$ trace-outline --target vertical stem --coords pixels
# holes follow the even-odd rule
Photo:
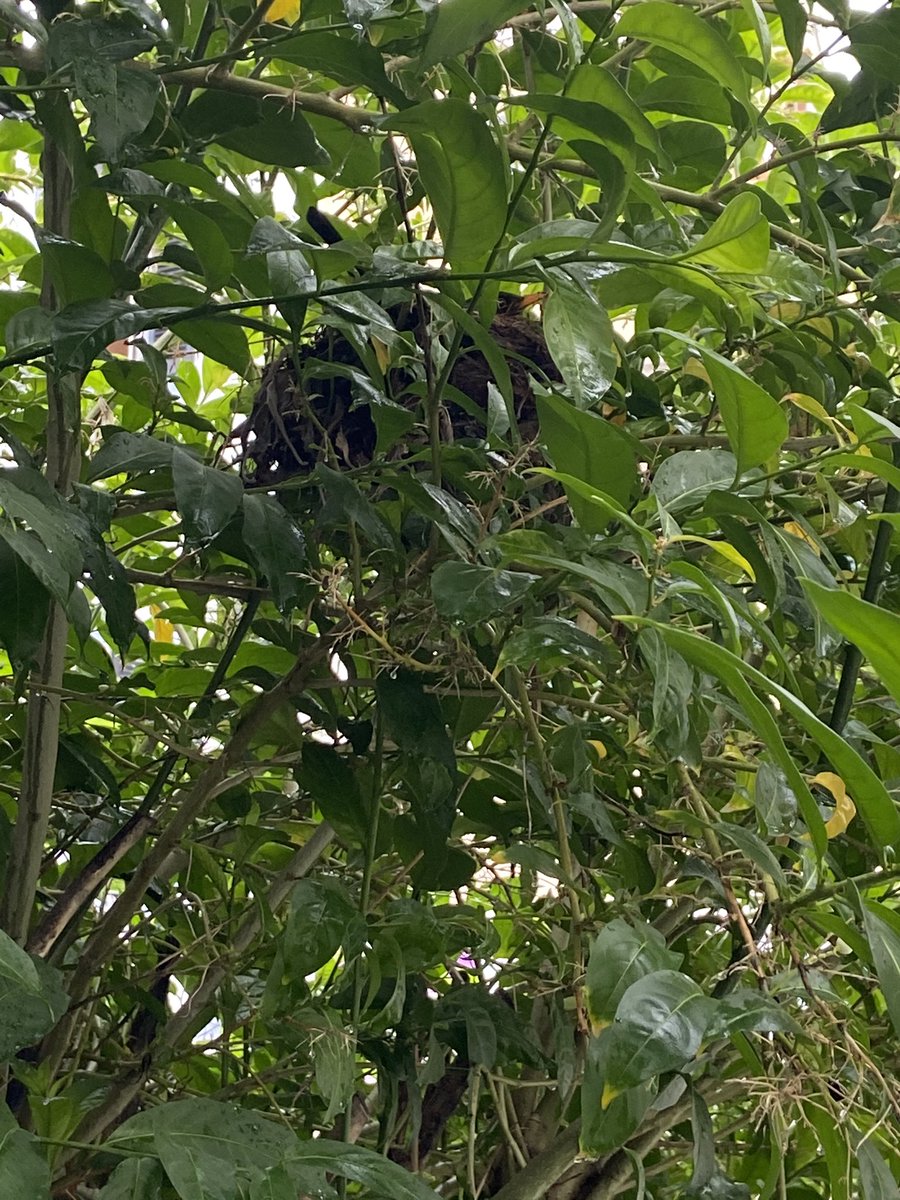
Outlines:
[[[0,907],[0,925],[20,944],[26,940],[40,873],[40,866],[51,814],[60,722],[62,684],[69,623],[62,605],[52,601],[38,657],[30,677],[30,695],[23,744],[22,782],[5,886]],[[80,431],[80,375],[60,372],[51,366],[47,379],[47,437],[46,476],[52,487],[66,496],[78,471]],[[47,135],[41,159],[45,233],[68,237],[72,195],[72,178],[61,147]],[[49,311],[55,311],[58,300],[51,280],[45,275],[40,303]]]

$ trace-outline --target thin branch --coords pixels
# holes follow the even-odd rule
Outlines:
[[[756,178],[795,161],[829,152],[849,149],[870,144],[900,143],[900,133],[889,133],[881,132],[876,134],[862,134],[828,143],[817,143],[780,155],[776,155],[707,193],[710,197],[717,200]]]

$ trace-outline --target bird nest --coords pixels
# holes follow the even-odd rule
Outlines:
[[[263,485],[311,473],[320,461],[352,469],[365,466],[383,457],[395,460],[420,453],[429,440],[422,398],[425,386],[421,361],[437,337],[446,345],[453,330],[441,330],[435,321],[426,329],[413,309],[396,306],[388,311],[399,333],[408,337],[410,354],[385,372],[383,388],[374,384],[363,360],[384,351],[374,336],[364,345],[362,335],[340,322],[320,327],[297,351],[287,349],[266,366],[250,415],[234,435],[241,445],[241,472],[248,483]],[[489,409],[499,403],[517,428],[514,440],[527,443],[536,437],[538,428],[533,382],[556,383],[561,378],[550,356],[539,322],[530,314],[534,298],[502,295],[489,330],[490,338],[507,363],[511,380],[512,406],[499,399],[493,372],[484,354],[469,337],[464,338],[450,374],[441,415],[441,434],[443,441],[484,444],[488,435]]]

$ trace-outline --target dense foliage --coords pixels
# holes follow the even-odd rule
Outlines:
[[[303,0],[102,0],[98,3],[2,0],[0,483],[0,841],[0,1041],[6,1073],[0,1192],[27,1200],[297,1200],[298,1195],[603,1200],[616,1196],[896,1200],[900,1150],[900,755],[899,158],[900,10],[784,0]]]

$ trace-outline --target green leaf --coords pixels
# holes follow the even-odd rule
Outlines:
[[[808,20],[807,12],[799,0],[774,0],[776,9],[781,19],[785,42],[791,56],[792,63],[795,67],[803,52]]]
[[[720,1037],[727,1037],[740,1032],[780,1032],[799,1033],[801,1028],[786,1009],[785,1005],[772,998],[748,989],[741,989],[719,999],[706,1031],[706,1037],[710,1040]]]
[[[807,595],[825,620],[856,646],[868,658],[877,674],[896,701],[900,704],[900,615],[889,611],[842,590],[828,588],[807,578],[801,578],[801,583]]]
[[[267,580],[278,608],[286,617],[293,608],[302,591],[302,579],[307,567],[306,547],[302,533],[283,507],[271,496],[260,494],[247,494],[243,501],[243,540],[253,564]]]
[[[771,395],[726,359],[711,351],[702,351],[702,358],[710,377],[726,430],[734,451],[740,473],[765,462],[780,448],[789,431],[788,419],[784,410]]]
[[[332,747],[309,741],[304,744],[301,765],[295,772],[295,778],[300,787],[311,795],[325,818],[339,829],[349,827],[358,836],[363,837],[368,827],[368,809],[360,791],[359,780],[346,755],[340,754]]]
[[[666,1071],[682,1069],[693,1058],[699,1048],[715,1005],[689,977],[675,970],[659,970],[643,976],[625,990],[619,1003],[614,1023],[602,1033],[598,1050],[598,1063],[604,1079],[604,1099],[606,1103],[622,1092]]]
[[[266,1170],[284,1161],[297,1144],[295,1136],[285,1125],[269,1120],[252,1110],[244,1111],[235,1106],[206,1099],[195,1098],[168,1102],[143,1111],[125,1121],[105,1142],[105,1148],[115,1153],[119,1149],[158,1157],[170,1183],[181,1200],[239,1200],[243,1192],[242,1181],[259,1178]]]
[[[245,333],[238,325],[220,320],[208,319],[177,320],[171,327],[178,337],[205,355],[229,367],[239,375],[244,376],[249,372],[251,357]]]
[[[274,49],[277,59],[298,64],[352,87],[366,86],[376,96],[383,97],[400,108],[408,106],[409,102],[404,92],[388,79],[381,54],[368,40],[346,37],[320,30],[310,29],[294,37],[280,41]]]
[[[872,1137],[868,1137],[858,1145],[856,1152],[863,1200],[898,1200],[900,1196],[900,1188],[886,1159],[877,1148]]]
[[[243,496],[243,486],[239,476],[233,471],[210,468],[179,447],[175,447],[172,456],[172,473],[177,507],[183,521],[186,537],[190,544],[203,545],[217,536],[230,521],[241,504]]]
[[[222,91],[207,90],[191,101],[182,118],[187,131],[198,139],[207,139],[238,152],[255,161],[274,166],[327,168],[330,164],[329,156],[317,140],[313,129],[300,110],[275,96],[270,100],[259,100],[255,97]]]
[[[132,1157],[120,1162],[99,1195],[99,1200],[160,1200],[164,1178],[163,1170],[157,1159],[150,1157]]]
[[[57,367],[61,370],[87,370],[92,365],[94,358],[112,343],[148,329],[163,327],[188,311],[186,307],[149,309],[137,307],[125,301],[111,299],[91,301],[69,305],[53,317],[50,332]]]
[[[55,969],[31,957],[4,933],[0,930],[0,1062],[9,1062],[17,1051],[38,1041],[66,1011],[68,998],[61,986],[62,975]]]
[[[716,1158],[713,1125],[706,1103],[700,1094],[694,1089],[692,1100],[693,1170],[685,1195],[703,1200],[749,1200],[750,1190],[747,1185],[735,1183],[724,1174]]]
[[[863,924],[870,946],[885,1004],[896,1032],[900,1035],[900,935],[892,925],[880,915],[880,908],[874,902],[862,905]]]
[[[231,277],[234,267],[234,259],[226,237],[215,221],[196,208],[186,204],[169,204],[169,211],[174,221],[178,224],[200,261],[208,287],[213,290],[223,287]]]
[[[604,68],[585,63],[577,68],[573,74],[566,95],[573,101],[593,104],[618,117],[630,131],[635,142],[652,153],[657,153],[659,148],[657,130],[644,115],[640,108],[613,74]],[[602,142],[604,133],[595,125],[589,128]]]
[[[675,970],[681,965],[682,956],[669,950],[661,933],[649,924],[636,927],[621,918],[617,918],[607,923],[591,945],[585,978],[587,1011],[595,1033],[610,1023],[614,1018],[623,994],[636,981],[653,972]]]
[[[376,680],[376,696],[385,728],[401,750],[415,757],[431,758],[453,772],[456,768],[456,760],[439,702],[435,696],[426,693],[418,677],[405,669],[394,673],[382,672]]]
[[[52,573],[55,581],[65,579],[63,596],[58,581],[52,589],[60,600],[67,596],[75,579],[81,574],[82,558],[69,521],[70,512],[42,476],[31,468],[15,467],[0,471],[0,506],[9,520],[24,523],[35,534],[59,568]],[[23,545],[22,541],[12,539],[12,532],[4,531],[8,544],[14,550]],[[39,575],[45,586],[49,586],[46,576]]]
[[[798,799],[804,819],[819,853],[825,850],[825,835],[821,815],[808,787],[785,746],[778,727],[768,708],[755,698],[748,685],[748,680],[764,693],[774,696],[819,746],[847,787],[877,846],[881,848],[900,845],[900,815],[882,781],[843,738],[818,719],[798,697],[725,649],[697,635],[675,627],[657,625],[658,630],[691,662],[721,679],[741,704],[754,726],[784,770],[790,785]]]
[[[710,228],[692,248],[685,259],[698,261],[729,273],[760,273],[766,268],[769,250],[769,225],[762,213],[759,196],[748,192],[735,197],[726,207]]]
[[[692,10],[660,0],[645,0],[641,4],[628,8],[617,21],[615,31],[617,37],[631,37],[660,47],[682,57],[716,79],[752,114],[752,108],[746,75],[727,43],[710,22],[696,15]]]
[[[40,1152],[34,1135],[19,1127],[7,1105],[3,1104],[0,1108],[0,1195],[30,1200],[50,1200],[50,1168],[47,1160]]]
[[[523,625],[515,629],[503,645],[498,661],[498,668],[511,664],[549,669],[561,665],[574,658],[596,663],[602,657],[603,646],[596,638],[578,628],[574,622],[558,617],[549,616]]]
[[[105,427],[102,432],[104,440],[100,448],[90,461],[87,483],[122,473],[137,474],[171,466],[174,445],[143,434],[136,434],[121,430]]]
[[[519,603],[539,577],[521,572],[513,572],[460,562],[449,561],[439,565],[432,574],[431,589],[437,611],[447,617],[468,622],[475,622],[508,610]]]
[[[505,228],[507,207],[507,173],[502,155],[486,122],[467,102],[452,97],[442,100],[430,100],[381,121],[382,127],[410,135],[415,152],[422,183],[431,202],[442,238],[445,257],[455,265],[462,263],[481,263],[497,244]],[[438,9],[439,18],[448,6],[445,2]]]
[[[49,609],[50,596],[45,588],[8,541],[0,536],[0,642],[15,668],[29,667],[34,661],[42,639]]]
[[[662,462],[655,472],[651,486],[651,492],[666,511],[674,515],[700,508],[709,494],[714,491],[729,491],[737,471],[737,461],[730,452],[718,449],[678,451]]]
[[[486,40],[509,19],[530,7],[530,0],[497,0],[488,6],[481,0],[443,0],[436,8],[432,25],[422,53],[421,66],[425,69],[454,57]]]
[[[560,277],[555,277],[552,292],[544,304],[543,327],[549,351],[569,388],[576,407],[586,409],[600,402],[607,393],[615,377],[618,363],[611,321],[605,309],[592,293]]]
[[[48,44],[48,59],[54,69],[70,68],[74,76],[76,92],[91,116],[91,131],[103,157],[114,161],[127,142],[144,131],[153,115],[160,87],[160,78],[149,70],[120,65],[125,60],[132,59],[151,45],[153,41],[124,20],[114,17],[66,20],[52,24]]]
[[[328,962],[342,946],[348,929],[356,915],[356,910],[341,886],[334,880],[303,879],[296,884],[291,895],[290,912],[284,935],[283,948],[286,971],[295,979],[300,979],[318,970]]]
[[[290,1165],[296,1164],[306,1168],[311,1168],[359,1183],[374,1196],[382,1197],[386,1200],[436,1200],[436,1194],[415,1176],[387,1158],[361,1146],[321,1138],[316,1140],[300,1141],[284,1160]]]

